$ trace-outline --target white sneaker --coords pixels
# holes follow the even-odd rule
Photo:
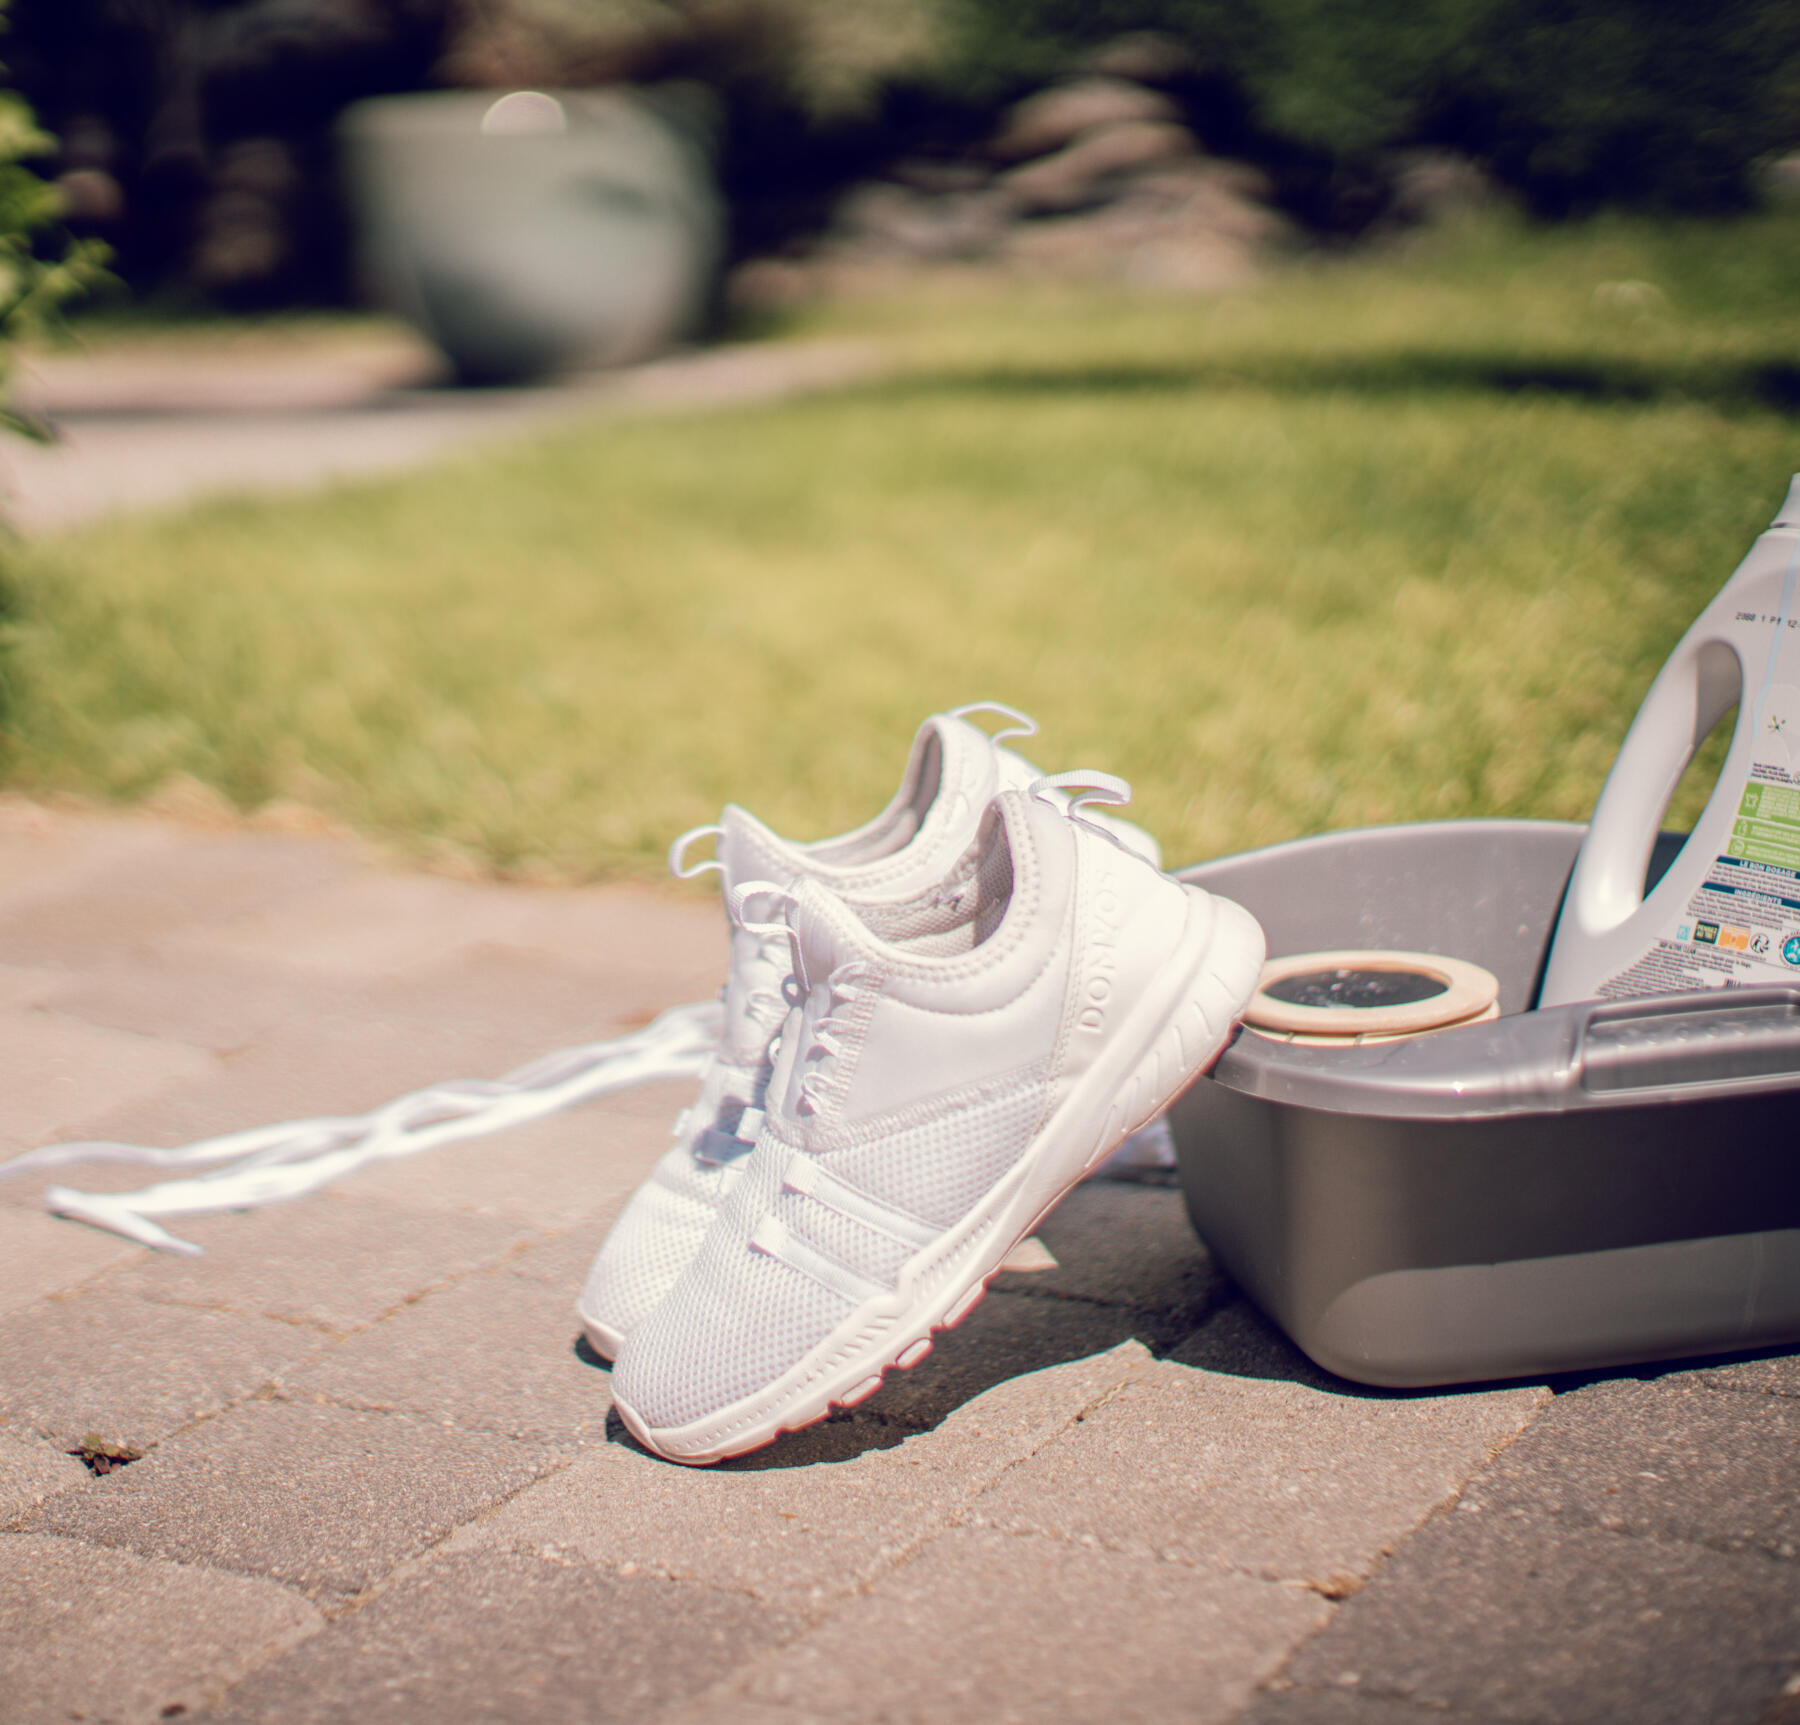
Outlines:
[[[753,1449],[873,1393],[887,1367],[914,1365],[974,1304],[1008,1252],[1068,1190],[1215,1058],[1256,987],[1264,954],[1262,930],[1240,906],[1164,877],[1099,830],[1017,791],[1002,792],[983,821],[970,890],[952,928],[906,948],[879,937],[833,893],[805,879],[789,895],[797,984],[804,992],[783,1027],[760,1137],[698,1253],[661,1303],[630,1332],[613,1377],[614,1402],[627,1426],[644,1445],[673,1460],[704,1464]]]
[[[724,1029],[718,1054],[703,1076],[699,1099],[675,1122],[673,1143],[615,1221],[589,1272],[575,1310],[592,1346],[614,1359],[632,1327],[657,1306],[697,1251],[725,1193],[755,1141],[770,1064],[770,1047],[788,1010],[781,993],[792,964],[787,930],[747,930],[734,919]],[[728,805],[717,824],[682,835],[671,848],[671,867],[681,876],[719,868],[728,901],[739,884],[760,878],[784,888],[803,878],[817,879],[850,901],[896,899],[935,892],[974,841],[982,813],[999,789],[1037,782],[1039,769],[999,743],[1006,736],[1035,734],[1035,722],[999,703],[979,703],[926,719],[917,732],[900,790],[871,823],[839,837],[811,843],[786,841],[744,810]],[[1158,868],[1161,854],[1151,835],[1118,818],[1086,813]],[[716,838],[716,862],[686,867],[687,847],[708,834]],[[968,720],[983,710],[1005,716],[1014,726],[991,737]]]

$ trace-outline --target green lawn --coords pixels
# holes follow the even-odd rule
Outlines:
[[[1387,255],[1298,267],[1243,293],[1202,301],[939,285],[898,300],[812,313],[796,333],[864,332],[892,343],[899,365],[885,381],[790,404],[594,426],[297,501],[230,501],[70,534],[14,553],[5,722],[11,783],[134,798],[178,772],[215,784],[242,807],[295,796],[423,850],[451,845],[492,865],[595,875],[655,871],[670,835],[734,798],[799,836],[863,819],[890,793],[914,724],[933,708],[992,695],[1036,713],[1042,764],[1124,772],[1174,862],[1346,824],[1490,813],[1583,817],[1653,669],[1771,515],[1800,456],[1800,215],[1726,225],[1602,224],[1535,233],[1494,218]]]

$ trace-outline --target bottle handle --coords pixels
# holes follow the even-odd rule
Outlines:
[[[1727,758],[1736,758],[1747,743],[1752,716],[1743,700],[1744,670],[1735,648],[1725,639],[1714,637],[1685,640],[1656,679],[1626,737],[1599,798],[1571,887],[1571,909],[1583,934],[1596,937],[1621,925],[1642,907],[1644,879],[1664,815],[1684,772],[1707,737],[1735,703],[1740,711]],[[1716,796],[1731,774],[1724,772],[1711,795]]]

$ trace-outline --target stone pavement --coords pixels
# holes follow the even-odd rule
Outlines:
[[[1042,1230],[1055,1267],[1009,1275],[928,1360],[852,1413],[720,1469],[683,1470],[642,1453],[609,1416],[607,1369],[578,1342],[571,1300],[605,1226],[661,1148],[683,1087],[663,1086],[363,1173],[291,1205],[178,1223],[206,1255],[161,1255],[43,1213],[38,1179],[0,1183],[0,1717],[6,1721],[663,1720],[689,1725],[958,1720],[1246,1721],[1246,1725],[1450,1725],[1475,1720],[1800,1722],[1800,1360],[1767,1357],[1441,1394],[1367,1393],[1311,1368],[1215,1272],[1169,1188],[1099,1183],[1078,1190]],[[494,1075],[546,1050],[617,1031],[717,984],[722,920],[705,900],[649,888],[541,889],[400,874],[346,840],[0,803],[0,1150],[76,1135],[165,1143],[307,1113],[363,1110],[437,1077]],[[94,1164],[59,1177],[92,1188],[143,1184],[145,1170]]]

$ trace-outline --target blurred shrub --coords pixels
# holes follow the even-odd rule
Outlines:
[[[55,140],[37,127],[31,109],[16,92],[0,89],[0,386],[4,385],[11,351],[21,339],[42,332],[62,305],[99,278],[105,250],[92,241],[71,241],[63,234],[54,257],[41,256],[41,244],[61,227],[62,196],[25,164],[54,152]],[[36,429],[0,406],[0,423],[30,434]],[[0,0],[0,28],[4,28],[5,0]]]
[[[1487,161],[1500,179],[1521,189],[1540,211],[1559,215],[1604,201],[1649,203],[1701,211],[1748,202],[1753,167],[1768,152],[1800,141],[1800,9],[1787,0],[1713,0],[1705,7],[1671,5],[1662,0],[1503,0],[1487,7],[1452,55],[1436,129]]]
[[[1466,150],[1543,213],[1562,214],[1610,201],[1714,209],[1748,201],[1758,158],[1800,139],[1800,9],[1789,0],[1718,0],[1702,10],[1655,0],[947,0],[950,40],[938,76],[969,99],[990,101],[1039,81],[1127,31],[1162,31],[1187,49],[1192,68],[1182,81],[1197,128],[1213,147],[1256,155],[1271,165],[1287,199],[1316,220],[1354,225],[1367,212],[1382,153],[1404,145],[1437,144]]]

